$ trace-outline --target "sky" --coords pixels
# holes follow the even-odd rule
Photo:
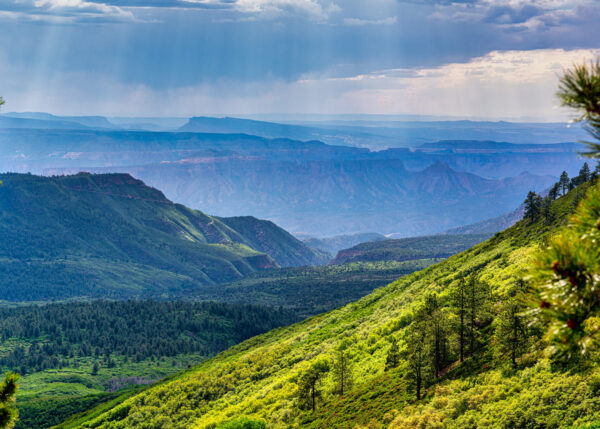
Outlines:
[[[282,114],[402,114],[473,118],[524,119],[546,121],[568,119],[568,112],[559,107],[555,95],[559,74],[573,64],[592,60],[600,55],[600,0],[157,0],[0,0],[0,93],[7,102],[2,111],[43,111],[66,115],[163,116]]]

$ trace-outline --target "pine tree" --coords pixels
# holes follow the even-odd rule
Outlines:
[[[546,224],[550,224],[554,221],[555,215],[555,214],[552,207],[552,200],[550,196],[547,196],[542,199],[540,211],[543,217]]]
[[[333,377],[336,384],[335,391],[341,396],[351,388],[353,384],[353,377],[351,364],[348,358],[347,353],[343,350],[339,350],[335,361],[333,365]]]
[[[562,195],[565,195],[569,190],[570,184],[570,180],[568,175],[566,171],[563,171],[560,176],[559,182],[560,188]]]
[[[487,285],[479,280],[473,275],[470,275],[467,281],[467,313],[468,317],[467,322],[467,329],[469,344],[469,355],[474,355],[477,350],[478,342],[479,326],[487,309]]]
[[[467,320],[467,285],[464,278],[461,278],[452,293],[452,307],[457,318],[458,327],[457,328],[457,334],[459,353],[459,358],[460,362],[463,362],[465,353],[466,343],[466,334],[467,330],[466,326]]]
[[[428,348],[433,369],[436,378],[439,378],[443,369],[444,369],[448,359],[448,345],[447,332],[446,328],[448,324],[446,315],[439,302],[437,295],[431,294],[426,297],[424,306],[422,310],[423,314],[421,317],[425,320],[425,326],[427,334]]]
[[[583,123],[584,128],[596,141],[600,141],[600,60],[588,64],[584,63],[576,66],[569,70],[561,77],[559,89],[557,95],[560,99],[563,106],[569,107],[577,111],[578,116],[575,120]],[[594,158],[600,158],[600,143],[596,142],[586,142],[590,150],[585,155]]]
[[[427,346],[426,326],[424,322],[421,318],[417,318],[406,331],[405,339],[406,347],[403,352],[403,356],[407,362],[407,377],[414,389],[417,401],[421,399],[421,392],[430,372],[430,361]]]
[[[550,188],[549,193],[548,195],[551,200],[555,200],[557,199],[559,195],[560,184],[561,183],[557,182]]]
[[[530,191],[527,196],[526,200],[524,201],[525,209],[524,218],[528,219],[532,221],[536,219],[540,212],[541,203],[541,199],[534,191]]]
[[[502,305],[499,316],[496,320],[496,325],[494,334],[495,340],[495,350],[500,359],[508,354],[512,365],[515,369],[517,365],[517,359],[524,351],[527,340],[527,326],[521,315],[524,309],[517,299],[513,297],[508,299]]]
[[[398,366],[400,362],[400,353],[397,341],[394,336],[392,337],[390,346],[386,359],[385,371],[389,370]]]
[[[326,360],[320,359],[311,365],[309,369],[302,374],[299,380],[297,393],[299,406],[302,409],[311,409],[315,413],[317,400],[321,397],[320,384],[323,377],[330,369],[329,364]]]
[[[585,162],[581,169],[580,169],[578,177],[578,185],[582,184],[590,180],[591,174],[589,166],[587,162]]]

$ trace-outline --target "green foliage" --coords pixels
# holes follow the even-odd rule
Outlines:
[[[18,412],[15,406],[15,397],[17,392],[18,386],[17,382],[20,377],[16,374],[7,372],[1,385],[0,386],[0,428],[6,428],[8,429],[13,428],[18,417]]]
[[[386,371],[397,367],[400,363],[401,356],[397,340],[392,336],[390,346],[387,354],[385,366]]]
[[[407,365],[407,377],[410,381],[414,389],[417,401],[421,399],[421,393],[425,383],[429,381],[431,370],[431,364],[427,341],[427,328],[425,319],[421,313],[410,326],[405,335],[405,348],[403,355]]]
[[[588,64],[584,64],[576,65],[562,76],[560,80],[560,86],[557,95],[560,99],[563,106],[569,107],[577,111],[578,115],[576,121],[583,122],[586,129],[595,140],[600,140],[600,60]],[[596,158],[600,156],[600,144],[591,142],[586,142],[590,150],[586,155]]]
[[[19,419],[15,427],[17,429],[43,428],[57,425],[72,416],[94,407],[111,399],[118,397],[120,393],[101,393],[82,396],[58,397],[43,398],[35,400],[18,401],[17,406],[19,410]]]
[[[352,388],[354,382],[353,377],[352,364],[348,356],[348,354],[343,348],[337,351],[332,367],[333,378],[335,383],[335,392],[342,396]]]
[[[218,425],[215,429],[266,429],[267,427],[266,423],[262,420],[252,420],[245,417],[240,418],[236,419],[229,422]]]
[[[525,207],[524,218],[532,220],[537,218],[540,213],[542,204],[542,200],[540,196],[538,196],[535,192],[531,191],[528,194],[526,199],[524,203]]]
[[[0,360],[0,367],[17,370],[24,374],[40,371],[50,368],[71,367],[76,359],[93,358],[92,375],[97,375],[99,364],[110,365],[114,357],[126,357],[138,362],[148,358],[159,358],[194,353],[204,356],[212,355],[250,337],[297,320],[292,313],[285,310],[238,304],[140,301],[96,301],[88,303],[54,304],[0,309],[0,330],[4,345]]]
[[[305,371],[301,375],[298,384],[297,399],[298,397],[298,406],[302,409],[311,409],[314,414],[316,408],[317,402],[322,396],[320,388],[320,383],[325,373],[327,373],[330,369],[330,363],[324,359],[320,359],[315,362]]]
[[[574,198],[591,186],[586,183],[551,202],[555,218],[550,224],[539,218],[531,222],[523,221],[471,249],[421,271],[409,275],[355,302],[288,327],[272,331],[235,346],[194,368],[122,401],[108,411],[99,412],[78,426],[84,428],[127,428],[141,425],[183,428],[217,425],[239,416],[264,420],[272,427],[342,428],[369,427],[408,427],[416,420],[415,426],[430,427],[440,422],[449,427],[476,427],[478,421],[487,422],[489,426],[516,427],[556,427],[562,424],[583,424],[598,419],[599,404],[587,383],[595,374],[552,373],[538,346],[522,355],[517,369],[507,374],[504,362],[496,362],[492,335],[496,325],[492,321],[500,316],[501,306],[489,303],[501,303],[513,296],[516,281],[525,274],[538,249],[572,213]],[[416,315],[428,296],[436,294],[440,312],[455,319],[452,295],[460,280],[471,277],[484,298],[475,313],[477,347],[474,357],[466,356],[462,365],[452,352],[438,380],[433,377],[431,330],[418,328],[427,323]],[[354,386],[343,397],[334,393],[336,381],[332,373],[323,373],[318,382],[320,397],[315,411],[299,409],[296,401],[307,370],[325,357],[333,360],[340,349],[344,349],[352,359]],[[403,358],[397,368],[384,371],[390,344],[390,336],[399,339]],[[416,380],[408,366],[416,360],[406,358],[414,354],[421,356],[421,401],[414,402]],[[467,299],[471,282],[465,281]]]
[[[171,202],[160,192],[125,174],[94,175],[82,173],[74,176],[43,177],[21,174],[0,174],[4,185],[0,189],[0,289],[3,299],[9,301],[27,301],[74,298],[102,298],[115,299],[149,297],[166,298],[187,293],[193,287],[231,281],[260,270],[277,266],[276,261],[262,251],[269,251],[284,265],[302,265],[320,260],[308,247],[272,223],[251,218],[219,219]]]
[[[526,350],[532,336],[527,325],[528,322],[522,314],[525,308],[518,298],[511,297],[506,299],[501,305],[498,316],[495,321],[494,342],[494,349],[498,360],[502,361],[506,359],[509,359],[514,369],[517,365],[517,360]]]
[[[549,241],[548,247],[537,255],[537,267],[532,273],[536,289],[536,300],[539,306],[534,312],[549,323],[548,337],[553,344],[553,351],[570,356],[574,353],[581,352],[585,353],[597,330],[596,318],[600,313],[600,304],[597,299],[597,291],[600,284],[598,277],[600,270],[600,248],[598,244],[600,239],[600,187],[596,185],[589,190],[587,198],[582,200],[576,213],[569,225]]]
[[[286,268],[267,270],[253,274],[236,281],[215,286],[206,286],[189,292],[187,298],[193,293],[193,299],[251,303],[260,305],[279,306],[292,309],[301,316],[310,316],[339,307],[362,297],[379,287],[385,286],[401,277],[425,268],[439,261],[435,258],[400,262],[389,261],[356,263],[315,267]]]
[[[435,258],[446,258],[469,248],[489,238],[492,234],[449,234],[445,235],[424,236],[399,239],[385,240],[362,243],[351,248],[340,251],[332,263],[337,264],[352,262],[397,261],[404,261]]]

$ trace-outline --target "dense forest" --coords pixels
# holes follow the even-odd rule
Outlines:
[[[297,318],[288,310],[256,306],[206,302],[94,301],[85,303],[52,304],[40,306],[27,306],[0,310],[0,331],[5,352],[0,357],[0,366],[5,370],[16,370],[22,375],[47,369],[74,366],[83,358],[92,358],[97,372],[97,365],[113,366],[129,359],[138,362],[148,358],[158,358],[193,353],[203,356],[209,356],[251,337],[274,328],[292,323]]]
[[[196,299],[248,303],[281,307],[295,311],[299,315],[305,317],[333,309],[363,297],[375,289],[386,285],[400,277],[425,268],[439,261],[438,259],[421,259],[401,262],[390,261],[355,263],[314,267],[305,267],[265,270],[236,281],[219,285],[196,288],[187,296]]]

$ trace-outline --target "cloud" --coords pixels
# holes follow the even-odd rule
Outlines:
[[[385,18],[373,20],[373,19],[349,18],[343,18],[344,25],[351,26],[379,25],[392,25],[397,23],[397,16],[393,16]]]
[[[74,22],[82,20],[88,21],[95,18],[104,20],[111,19],[115,21],[143,21],[136,16],[136,11],[140,9],[149,10],[173,9],[221,10],[239,14],[238,16],[220,20],[227,21],[262,19],[274,19],[286,16],[294,16],[319,21],[326,21],[331,14],[341,11],[340,7],[332,1],[304,0],[156,0],[151,3],[141,0],[0,0],[0,16],[15,18],[24,18],[32,20],[41,20],[45,18],[53,22]]]
[[[126,85],[101,76],[73,73],[64,75],[50,82],[40,82],[39,86],[26,88],[10,83],[11,93],[5,94],[12,110],[35,110],[66,114],[146,115],[164,115],[181,116],[221,114],[300,113],[326,114],[337,113],[438,115],[471,118],[513,118],[534,117],[540,120],[568,120],[568,114],[558,108],[558,101],[555,97],[559,74],[566,68],[600,54],[600,50],[577,50],[544,49],[531,51],[495,51],[465,62],[450,63],[438,67],[382,70],[364,74],[340,77],[323,75],[306,77],[292,82],[278,79],[271,79],[258,82],[245,82],[229,80],[158,90],[142,85]]]
[[[542,14],[542,10],[534,5],[527,4],[517,7],[513,7],[509,5],[493,6],[487,10],[484,19],[485,21],[500,24],[518,24],[526,22],[532,18],[536,17]]]
[[[105,22],[128,21],[135,21],[136,19],[132,12],[121,7],[93,1],[77,0],[30,0],[14,1],[0,0],[0,14],[5,17],[16,19],[30,20],[32,21],[45,20],[57,23],[65,22],[101,20]]]
[[[534,2],[530,0],[486,0],[444,1],[433,1],[436,10],[430,16],[435,19],[471,22],[483,22],[503,27],[527,28],[540,30],[547,26],[558,25],[565,23],[572,23],[578,20],[586,20],[582,12],[591,10],[596,11],[600,10],[600,6],[596,0],[538,0]]]

